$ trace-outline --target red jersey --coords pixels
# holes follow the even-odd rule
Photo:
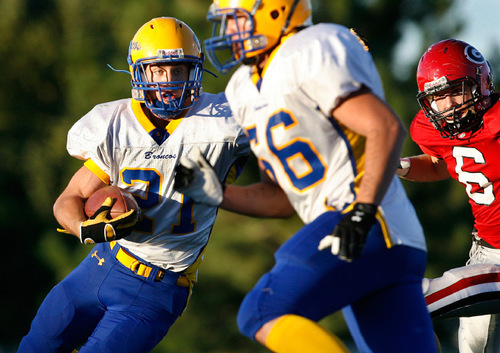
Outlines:
[[[455,139],[442,138],[420,109],[412,123],[410,129],[411,137],[419,146],[424,153],[444,160],[450,175],[464,186],[468,195],[479,237],[495,247],[500,248],[500,168],[498,164],[500,160],[500,103],[498,103],[498,94],[492,96],[493,105],[483,116],[483,126],[471,136],[467,132]]]

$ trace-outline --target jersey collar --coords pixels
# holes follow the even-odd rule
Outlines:
[[[253,68],[252,77],[252,81],[256,86],[259,91],[260,91],[261,83],[267,69],[274,58],[279,49],[283,44],[286,40],[287,40],[292,36],[298,32],[296,31],[292,31],[292,32],[282,37],[281,37],[279,45],[276,46],[272,51],[261,73],[262,74],[259,74],[259,70],[255,65]]]
[[[157,129],[151,121],[146,116],[142,109],[141,103],[133,99],[131,101],[131,107],[138,121],[145,130],[149,134],[156,129]],[[169,122],[165,129],[169,137],[180,123],[183,118],[178,118],[180,119],[175,119]]]

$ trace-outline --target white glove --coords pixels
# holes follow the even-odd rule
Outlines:
[[[191,198],[196,202],[205,204],[211,206],[218,206],[222,203],[224,190],[222,185],[216,173],[210,164],[205,158],[198,148],[193,148],[193,154],[194,160],[181,155],[180,162],[175,168],[175,182],[174,186],[175,190]]]

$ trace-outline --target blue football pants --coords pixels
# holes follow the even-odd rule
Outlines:
[[[154,281],[154,277],[146,278],[136,274],[116,260],[117,245],[111,250],[108,243],[96,245],[85,259],[63,280],[52,289],[41,305],[32,323],[29,332],[22,340],[17,353],[36,353],[71,352],[80,345],[86,343],[79,349],[79,353],[135,353],[150,352],[163,338],[185,307],[190,288],[176,285],[178,274],[167,271],[162,281]]]
[[[337,212],[326,212],[311,223],[305,226],[284,244],[275,254],[276,265],[259,280],[255,287],[247,294],[240,308],[238,316],[238,325],[242,333],[253,339],[255,334],[263,324],[273,319],[286,314],[295,314],[317,321],[349,305],[359,331],[351,333],[360,335],[373,352],[388,353],[409,353],[436,352],[435,343],[431,319],[426,306],[421,285],[426,263],[426,255],[424,251],[405,246],[387,247],[379,225],[374,226],[369,234],[361,257],[349,263],[341,260],[328,249],[321,251],[317,249],[319,242],[325,235],[330,234],[342,216]]]

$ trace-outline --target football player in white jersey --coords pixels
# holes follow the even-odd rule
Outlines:
[[[174,166],[185,156],[213,164],[218,184],[238,175],[250,151],[248,139],[233,119],[224,94],[202,93],[203,54],[197,37],[186,24],[174,18],[154,18],[139,29],[130,43],[128,61],[132,78],[133,98],[99,104],[73,126],[68,134],[67,149],[71,155],[86,162],[75,174],[54,205],[55,217],[66,231],[76,236],[83,243],[97,243],[80,265],[52,290],[45,299],[32,323],[30,331],[22,340],[18,352],[70,352],[81,345],[80,353],[116,352],[125,353],[150,352],[162,339],[185,308],[216,217],[217,207],[198,203],[174,190]],[[88,220],[84,213],[83,204],[92,193],[107,185],[115,185],[130,191],[137,199],[142,215],[140,220],[135,210],[108,221],[104,216],[113,204],[110,198],[104,203],[97,218]]]
[[[319,320],[343,308],[353,334],[364,339],[362,350],[382,353],[401,352],[436,352],[437,348],[421,285],[426,263],[426,246],[421,226],[400,182],[394,174],[406,132],[399,119],[386,103],[378,72],[364,43],[347,28],[334,24],[312,25],[310,0],[213,0],[207,18],[215,24],[212,37],[204,42],[211,63],[224,73],[241,63],[245,64],[235,71],[226,89],[226,94],[235,118],[249,136],[252,149],[266,174],[286,193],[290,204],[306,225],[275,253],[276,264],[243,300],[238,316],[238,324],[241,332],[276,352],[344,352],[346,347],[317,324]],[[264,198],[257,205],[237,200],[238,189],[227,187],[221,207],[240,212],[261,216],[276,212],[275,197]],[[211,176],[210,168],[194,168],[196,174]],[[197,197],[187,187],[183,191],[202,203],[206,197]],[[248,186],[245,192],[264,190],[262,185]]]

